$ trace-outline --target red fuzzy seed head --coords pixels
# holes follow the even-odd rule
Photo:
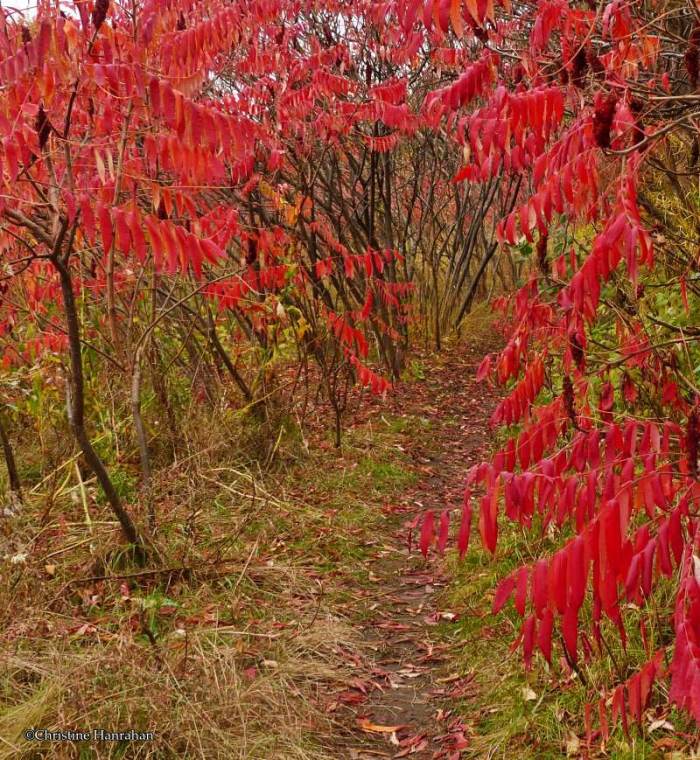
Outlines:
[[[37,133],[40,150],[43,149],[47,142],[51,132],[51,126],[42,104],[40,105],[35,120],[35,129]]]
[[[596,97],[595,110],[593,120],[593,128],[595,140],[597,145],[602,148],[609,148],[611,143],[610,133],[617,103],[617,96],[613,93],[609,93],[607,97],[600,95]]]
[[[574,426],[577,426],[577,415],[575,405],[574,391],[572,382],[569,376],[567,374],[563,379],[563,401],[568,416]]]
[[[696,24],[690,36],[684,58],[685,63],[689,78],[690,83],[694,90],[697,88],[699,78],[700,62],[700,25]]]
[[[569,338],[571,355],[579,370],[582,370],[584,365],[585,357],[583,346],[577,334],[573,333]]]
[[[583,88],[585,83],[585,76],[588,69],[588,61],[586,51],[583,47],[580,47],[574,56],[572,62],[572,70],[571,79],[574,85],[578,88]]]
[[[96,30],[100,28],[106,18],[109,7],[109,0],[96,0],[94,8],[92,12],[92,21]]]

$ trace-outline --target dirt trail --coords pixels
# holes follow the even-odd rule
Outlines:
[[[420,528],[413,529],[413,551],[408,553],[408,536],[412,524],[429,509],[435,510],[436,527],[442,509],[452,509],[452,521],[458,520],[466,469],[480,458],[488,439],[487,421],[494,403],[493,390],[474,381],[475,369],[487,349],[484,339],[453,349],[429,361],[425,371],[425,381],[403,385],[392,402],[393,412],[426,418],[431,422],[422,440],[418,430],[407,434],[404,447],[421,479],[388,513],[383,528],[374,539],[369,571],[382,593],[368,602],[363,618],[356,621],[372,654],[368,673],[358,673],[358,683],[373,684],[361,703],[337,716],[348,730],[337,756],[367,760],[378,757],[459,758],[464,744],[461,722],[453,710],[455,701],[474,692],[470,677],[449,671],[449,644],[436,635],[436,624],[451,622],[452,613],[439,607],[440,593],[448,582],[445,561],[432,550],[426,562],[416,547]],[[455,551],[452,537],[447,551]]]

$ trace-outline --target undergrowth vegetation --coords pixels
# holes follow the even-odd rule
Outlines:
[[[344,609],[366,580],[363,543],[369,540],[385,505],[416,479],[396,438],[414,432],[413,420],[381,416],[350,432],[340,456],[320,428],[310,453],[304,453],[299,433],[291,428],[279,441],[275,465],[264,472],[235,440],[236,427],[218,418],[200,419],[198,427],[209,430],[206,440],[182,441],[179,461],[158,471],[151,489],[159,531],[152,548],[159,558],[158,569],[135,568],[114,543],[119,527],[96,501],[94,479],[81,479],[71,458],[45,485],[25,494],[25,510],[4,520],[3,642],[0,727],[1,757],[37,757],[37,746],[23,739],[23,731],[37,725],[54,731],[64,727],[126,726],[141,731],[155,730],[155,740],[141,745],[78,745],[76,757],[130,757],[313,758],[332,757],[333,716],[327,712],[328,693],[353,675],[352,658],[364,648]],[[49,499],[53,508],[37,519]]]

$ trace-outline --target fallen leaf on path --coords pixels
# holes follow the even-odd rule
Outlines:
[[[469,744],[469,740],[465,736],[463,732],[458,732],[453,734],[451,738],[452,742],[452,749],[457,750],[466,748]]]
[[[427,740],[425,732],[412,736],[407,737],[396,744],[402,748],[401,750],[394,755],[394,758],[402,758],[423,751],[427,746]]]
[[[330,705],[337,709],[338,702],[346,705],[361,704],[367,700],[367,695],[355,690],[348,690],[338,694],[335,702]],[[329,713],[334,710],[328,709]]]
[[[359,678],[352,678],[346,683],[350,688],[358,690],[367,695],[367,682],[366,682]]]
[[[405,747],[394,755],[394,757],[408,757],[408,755],[414,755],[419,752],[422,752],[428,745],[428,739],[423,739],[420,743],[412,747]]]
[[[361,730],[371,733],[386,733],[391,734],[407,726],[403,724],[391,726],[375,724],[371,722],[368,718],[358,718],[357,721]]]
[[[468,676],[464,676],[460,674],[452,674],[445,677],[437,678],[434,680],[438,683],[450,683],[465,678],[469,678],[469,677],[473,678],[473,674],[468,674]]]
[[[410,630],[411,626],[395,621],[379,623],[376,627],[384,629],[404,631],[406,630]]]
[[[442,621],[453,622],[457,620],[457,614],[450,612],[443,612],[437,611],[424,618],[425,622],[430,625],[434,625]]]

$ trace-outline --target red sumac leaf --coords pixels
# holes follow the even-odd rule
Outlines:
[[[584,539],[579,535],[569,547],[567,566],[568,606],[578,611],[584,600],[588,569],[588,562],[586,561]]]
[[[131,247],[131,235],[129,229],[127,217],[125,211],[121,209],[116,209],[114,213],[115,218],[116,238],[116,247],[123,255],[128,255]]]
[[[668,530],[669,544],[675,560],[676,564],[680,564],[684,544],[681,525],[681,510],[678,508],[672,512],[668,522]]]
[[[497,513],[498,487],[498,479],[492,487],[490,492],[482,497],[479,523],[479,527],[482,540],[484,546],[491,554],[495,553],[497,542],[498,532]]]
[[[434,514],[432,510],[429,510],[424,516],[422,523],[419,544],[420,550],[425,558],[427,556],[429,548],[434,538]]]
[[[127,219],[135,252],[138,259],[141,263],[145,263],[147,257],[146,242],[144,234],[141,228],[139,217],[136,211],[132,211],[127,214]]]
[[[548,577],[548,581],[550,608],[555,609],[562,615],[566,608],[567,584],[567,556],[564,550],[559,550],[552,558],[549,565]]]
[[[612,705],[612,720],[614,725],[619,718],[622,722],[624,734],[628,736],[628,730],[627,711],[625,701],[624,686],[620,685],[615,690],[613,694]]]
[[[598,704],[598,714],[601,737],[603,741],[607,741],[609,737],[609,727],[606,707],[604,698],[600,698]]]
[[[627,680],[627,691],[629,712],[632,719],[638,723],[641,723],[642,711],[639,674],[636,674]]]
[[[493,615],[494,614],[498,613],[504,606],[512,594],[515,587],[516,577],[515,579],[515,574],[511,574],[499,583],[494,598],[492,608]]]
[[[471,529],[472,514],[471,497],[469,490],[465,490],[464,501],[462,510],[462,514],[457,543],[460,559],[464,557],[468,549]]]
[[[101,204],[98,208],[98,218],[103,247],[103,251],[106,255],[111,249],[113,237],[113,232],[112,221],[109,208]]]
[[[649,596],[651,592],[653,577],[653,563],[657,540],[654,538],[648,542],[643,552],[642,559],[642,570],[641,583],[642,591],[645,597]]]
[[[671,561],[669,541],[669,520],[665,520],[659,529],[657,537],[657,561],[659,570],[662,575],[669,577],[673,574],[673,566]]]
[[[628,600],[637,602],[640,583],[641,563],[641,555],[636,553],[633,557],[628,570],[625,582],[625,592]]]
[[[87,194],[81,194],[79,201],[79,205],[82,223],[82,230],[85,237],[89,242],[94,244],[95,240],[95,226],[96,224],[93,209],[93,203]]]
[[[476,381],[480,382],[484,380],[490,372],[492,363],[492,358],[491,354],[487,354],[481,362],[477,370],[476,377]]]
[[[544,611],[547,607],[548,591],[548,564],[546,559],[541,558],[536,563],[533,571],[532,584],[532,603],[536,614],[541,618]]]

